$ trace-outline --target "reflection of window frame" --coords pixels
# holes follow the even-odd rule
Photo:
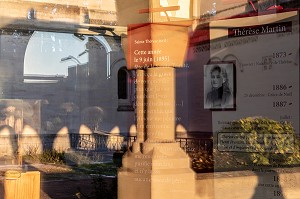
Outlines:
[[[174,12],[176,15],[176,12],[181,12],[185,13],[188,11],[190,11],[189,12],[188,16],[184,18],[172,16],[171,15],[165,16],[165,13],[163,12],[153,12],[152,14],[153,18],[158,20],[159,21],[180,21],[184,20],[191,19],[193,15],[192,10],[193,12],[193,5],[192,1],[181,1],[187,3],[188,2],[189,5],[183,8],[181,8],[179,7],[179,10],[169,11],[167,11],[168,15],[170,12]],[[176,1],[172,0],[171,2],[167,1],[168,5],[168,6],[165,5],[164,7],[168,8],[176,6],[181,6],[180,5],[180,0],[177,0],[177,4],[175,3]],[[152,7],[155,8],[161,8],[161,0],[156,0],[152,1]],[[182,10],[185,8],[188,8],[188,10]]]
[[[126,69],[122,68],[118,70],[118,75],[117,73],[118,79],[118,99],[127,99],[128,97],[128,71],[127,73]]]
[[[118,106],[117,111],[134,111],[133,104],[133,100],[132,102],[133,96],[133,83],[132,78],[133,80],[132,73],[129,71],[128,71],[126,67],[122,67],[118,70],[117,75],[117,82],[118,102]]]
[[[36,11],[32,8],[30,8],[27,12],[27,19],[32,20],[36,19]]]

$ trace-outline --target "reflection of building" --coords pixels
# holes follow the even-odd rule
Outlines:
[[[133,99],[133,86],[132,82],[133,74],[126,70],[126,65],[122,51],[120,47],[120,39],[89,38],[88,46],[89,50],[89,62],[85,64],[80,64],[68,67],[68,76],[56,75],[24,75],[24,57],[27,44],[30,40],[31,32],[19,31],[17,39],[14,31],[4,30],[0,37],[1,41],[0,68],[0,92],[1,98],[13,103],[15,99],[29,100],[39,102],[36,106],[41,110],[41,114],[34,114],[40,117],[30,125],[39,133],[55,133],[64,126],[67,126],[69,131],[74,132],[79,132],[81,125],[91,125],[82,123],[85,111],[91,107],[96,107],[102,110],[102,115],[98,115],[99,119],[93,121],[100,123],[92,126],[97,126],[97,130],[108,132],[113,131],[119,133],[128,133],[132,124],[134,124]],[[7,109],[7,107],[3,107],[3,111]]]
[[[123,52],[120,46],[120,38],[116,37],[108,37],[104,38],[99,36],[90,37],[87,46],[89,57],[89,62],[85,64],[79,64],[68,68],[68,76],[24,75],[24,57],[27,45],[33,32],[26,30],[16,30],[3,27],[0,37],[1,46],[0,57],[0,99],[14,99],[35,100],[40,102],[41,118],[39,124],[40,128],[39,133],[48,132],[55,132],[66,125],[70,131],[78,132],[83,121],[82,117],[90,107],[95,107],[100,108],[102,113],[99,119],[94,121],[100,123],[95,125],[99,130],[111,132],[112,131],[125,133],[129,132],[135,122],[133,108],[134,84],[133,79],[135,75],[133,72],[127,70]],[[195,59],[188,61],[185,68],[176,70],[177,85],[176,86],[176,113],[177,111],[176,123],[177,132],[193,132],[202,133],[211,130],[211,111],[203,109],[202,104],[204,99],[199,76],[202,77],[203,73],[201,66],[208,63],[210,56],[209,47],[209,40],[203,39],[190,48]],[[35,10],[27,9],[29,13],[28,19],[33,20],[39,20],[39,17],[45,17],[45,21],[50,19],[45,16],[34,14],[42,8],[38,6]],[[198,33],[205,29],[200,27],[194,34],[194,38],[207,37],[208,31],[204,34]],[[71,14],[64,12],[54,19],[61,20],[59,17],[73,16],[75,12]],[[299,7],[299,1],[286,1],[286,4],[294,5]],[[94,21],[101,18],[91,14],[89,17],[90,22]],[[233,10],[225,10],[229,4],[224,7],[224,12],[217,14],[226,15]],[[201,7],[202,13],[212,8],[207,8],[208,3]],[[72,6],[68,10],[77,10],[81,8]],[[82,17],[86,17],[84,10],[81,10]],[[222,4],[221,0],[216,0],[218,6]],[[241,11],[245,12],[245,7],[238,7]],[[20,21],[19,22],[28,23],[28,21]],[[17,7],[22,7],[19,3]]]

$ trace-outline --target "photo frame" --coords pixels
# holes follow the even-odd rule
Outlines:
[[[227,61],[221,61],[219,62],[210,62],[203,67],[204,69],[204,109],[219,110],[236,110],[236,67],[235,62]]]

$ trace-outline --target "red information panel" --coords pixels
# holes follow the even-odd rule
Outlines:
[[[139,69],[157,66],[163,66],[182,67],[184,62],[187,49],[188,41],[188,30],[187,26],[177,25],[164,24],[144,23],[146,24],[129,25],[128,30],[128,46],[127,55],[128,69]]]

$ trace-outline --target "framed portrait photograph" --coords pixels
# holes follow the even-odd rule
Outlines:
[[[235,100],[236,88],[235,81],[236,83],[235,70],[235,62],[211,62],[204,66],[204,109],[223,110],[235,110],[236,106]]]

